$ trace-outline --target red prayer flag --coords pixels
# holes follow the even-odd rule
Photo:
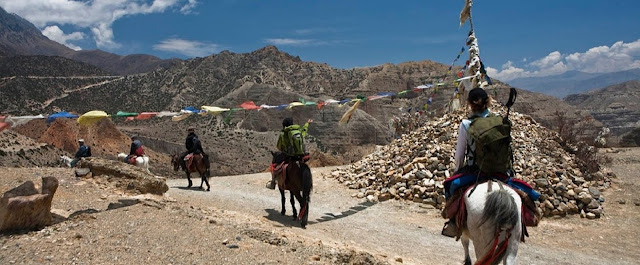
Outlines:
[[[248,101],[241,104],[240,103],[240,107],[246,110],[253,110],[260,109],[260,107],[256,105],[255,104],[253,101]]]
[[[10,124],[9,123],[1,122],[0,123],[0,132],[4,130],[9,128],[10,126]]]
[[[159,112],[143,112],[139,114],[135,117],[135,119],[140,120],[144,120],[149,119],[159,114],[157,113]]]

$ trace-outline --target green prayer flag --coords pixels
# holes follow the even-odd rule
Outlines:
[[[118,117],[126,117],[137,116],[139,113],[132,112],[128,112],[118,111],[115,116]]]

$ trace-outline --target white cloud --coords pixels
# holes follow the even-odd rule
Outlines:
[[[275,45],[286,46],[318,46],[333,45],[337,45],[341,44],[348,43],[348,41],[340,40],[327,40],[305,39],[281,38],[270,38],[263,40],[267,43]]]
[[[172,52],[186,55],[192,57],[200,57],[207,56],[216,52],[220,50],[221,46],[216,44],[210,43],[205,43],[197,41],[193,41],[175,38],[165,40],[158,44],[153,45],[153,49],[156,50]]]
[[[42,30],[42,34],[50,39],[60,43],[72,49],[77,50],[81,50],[81,48],[69,42],[70,41],[75,41],[84,39],[84,33],[80,32],[74,32],[70,34],[65,34],[59,27],[54,25],[55,26],[48,26]]]
[[[570,54],[563,54],[558,51],[555,51],[540,59],[531,62],[518,69],[510,60],[503,65],[501,70],[488,67],[487,70],[490,76],[506,81],[523,77],[536,77],[561,74],[570,70],[576,70],[591,73],[603,73],[621,71],[637,68],[640,68],[640,39],[633,42],[627,43],[619,41],[610,46],[600,46],[591,48],[582,53],[578,52]],[[522,61],[526,63],[527,59]]]
[[[192,13],[198,2],[197,0],[100,0],[84,1],[62,0],[0,0],[0,5],[9,12],[15,13],[41,28],[55,24],[62,25],[66,24],[88,29],[92,33],[98,47],[103,48],[116,48],[120,46],[115,42],[112,28],[112,24],[117,20],[127,16],[131,16],[141,14],[162,13],[170,9],[178,10],[183,13]]]
[[[180,12],[184,14],[191,14],[195,12],[193,11],[198,4],[199,4],[197,0],[188,0],[188,1],[184,6],[180,8]]]
[[[286,46],[284,45],[295,46],[305,46],[310,45],[314,43],[314,39],[301,39],[281,38],[268,38],[270,39],[265,39],[265,42],[276,45],[281,45]]]

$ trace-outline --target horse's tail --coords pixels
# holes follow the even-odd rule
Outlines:
[[[302,179],[303,194],[303,198],[306,198],[308,202],[310,199],[310,194],[313,187],[313,182],[312,177],[311,170],[307,164],[301,163]]]
[[[514,199],[508,191],[504,189],[500,189],[490,193],[487,198],[480,224],[483,224],[488,221],[495,225],[497,229],[504,230],[509,230],[517,225],[519,216],[518,215],[518,207]]]

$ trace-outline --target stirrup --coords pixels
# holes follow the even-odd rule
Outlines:
[[[444,225],[441,233],[442,235],[453,238],[457,236],[458,232],[455,223],[453,223],[449,221],[446,221]]]
[[[275,182],[274,181],[270,181],[266,183],[266,188],[274,190],[276,185],[275,186]]]

